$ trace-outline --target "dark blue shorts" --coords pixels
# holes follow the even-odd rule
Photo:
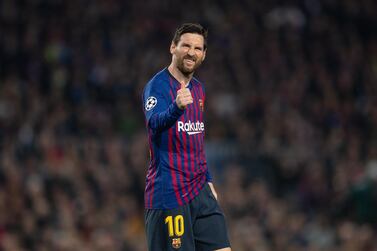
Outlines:
[[[161,209],[145,209],[145,215],[146,231],[148,247],[148,251],[211,251],[223,248],[230,247],[224,216],[208,184],[206,184],[200,192],[199,195],[188,204],[175,209],[159,210]]]

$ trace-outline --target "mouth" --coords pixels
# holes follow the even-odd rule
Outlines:
[[[192,66],[195,65],[195,60],[194,59],[186,58],[185,57],[184,61],[188,66]]]

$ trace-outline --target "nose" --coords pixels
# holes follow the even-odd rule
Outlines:
[[[195,51],[194,48],[190,48],[188,51],[188,55],[193,56],[195,55]]]

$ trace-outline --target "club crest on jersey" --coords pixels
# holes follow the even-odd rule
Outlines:
[[[147,100],[145,104],[145,110],[148,111],[155,107],[157,104],[157,99],[155,97],[151,96],[147,99]]]
[[[185,123],[179,120],[177,124],[178,132],[187,132],[187,134],[192,135],[202,133],[204,130],[204,123],[199,121],[195,122],[191,122],[189,119],[189,121]]]
[[[179,249],[181,246],[181,239],[179,238],[173,238],[172,241],[172,247],[176,249]]]
[[[203,112],[204,110],[204,103],[202,99],[199,99],[199,106],[201,111]]]

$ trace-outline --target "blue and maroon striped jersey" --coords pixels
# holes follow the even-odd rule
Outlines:
[[[146,176],[145,203],[145,208],[164,209],[170,209],[178,207],[187,203],[197,196],[205,183],[212,179],[207,167],[204,149],[204,134],[205,130],[203,117],[205,94],[203,86],[197,79],[193,78],[186,87],[190,89],[194,101],[183,110],[179,109],[175,101],[177,92],[181,88],[179,83],[170,73],[166,67],[154,76],[145,87],[142,98],[148,133],[150,150],[150,162],[148,171]]]

